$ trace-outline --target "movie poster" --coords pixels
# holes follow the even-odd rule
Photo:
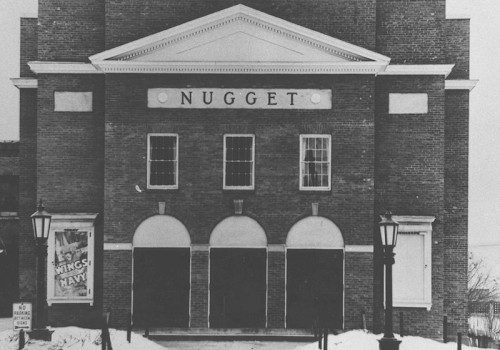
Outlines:
[[[84,297],[88,297],[88,268],[89,264],[88,249],[88,232],[75,229],[67,229],[63,231],[55,232],[55,252],[54,275],[54,297],[75,298]]]

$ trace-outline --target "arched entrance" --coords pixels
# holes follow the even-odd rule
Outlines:
[[[190,275],[190,250],[191,242],[189,233],[183,224],[175,218],[167,215],[157,215],[144,220],[136,230],[133,239],[133,322],[137,325],[164,327],[189,327]]]
[[[343,325],[343,282],[344,260],[344,242],[341,232],[335,224],[326,218],[317,216],[311,216],[296,223],[289,231],[286,242],[287,253],[286,316],[286,324],[288,328],[310,329],[314,322],[318,322],[322,325],[334,328],[341,329]]]
[[[209,320],[211,328],[264,328],[266,323],[267,249],[267,239],[263,228],[254,220],[245,216],[232,216],[219,223],[212,232],[210,239],[210,312]]]

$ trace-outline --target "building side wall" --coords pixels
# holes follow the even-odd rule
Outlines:
[[[376,19],[375,0],[339,0],[335,1],[323,0],[316,0],[314,4],[300,0],[280,0],[276,1],[252,0],[218,0],[212,1],[194,0],[187,2],[179,2],[175,0],[145,0],[141,1],[125,0],[106,0],[106,50],[161,31],[238,4],[242,4],[308,28],[369,49],[375,49],[375,23]]]
[[[436,338],[440,337],[442,330],[443,302],[445,295],[443,287],[445,277],[444,264],[444,156],[445,111],[444,81],[443,77],[381,77],[377,79],[377,97],[376,142],[375,205],[377,214],[391,209],[395,215],[430,215],[436,217],[432,235],[432,306],[430,310],[414,308],[404,309],[404,323],[412,325],[411,330],[412,334]],[[428,114],[388,114],[388,94],[393,92],[402,93],[428,93]],[[376,241],[375,277],[374,305],[375,319],[380,321],[374,329],[380,331],[383,324],[383,267],[380,255],[380,241]],[[395,308],[395,314],[400,309]],[[395,326],[399,327],[396,320]]]
[[[104,50],[104,21],[105,5],[104,0],[89,0],[81,2],[58,0],[39,0],[38,9],[38,59],[42,61],[88,61],[88,57]]]
[[[470,19],[447,19],[444,28],[446,48],[446,62],[449,63],[455,64],[454,69],[448,77],[448,79],[469,79],[470,63]]]
[[[462,332],[467,331],[467,321],[466,317],[467,305],[467,298],[468,242],[468,173],[469,163],[468,159],[469,139],[469,90],[457,90],[453,91],[447,90],[446,95],[445,146],[445,212],[444,221],[445,247],[445,283],[446,297],[444,305],[448,320],[457,331]]]
[[[38,45],[37,30],[38,18],[21,18],[20,29],[20,49],[21,53],[20,58],[20,77],[35,77],[35,74],[32,72],[27,64],[30,61],[34,61],[38,59]]]
[[[45,206],[50,213],[103,213],[103,134],[104,98],[103,94],[104,78],[99,76],[53,75],[39,75],[38,80],[38,105],[37,144],[37,184],[36,197],[44,199]],[[74,324],[90,320],[95,309],[101,307],[102,289],[102,227],[99,223],[103,217],[98,217],[95,233],[95,284],[94,288],[95,302],[93,307],[84,304],[70,306],[79,312],[68,313],[64,305],[54,304],[49,310],[49,321],[51,325]],[[54,91],[93,91],[93,112],[54,112]],[[74,313],[81,315],[79,319]]]
[[[37,160],[36,161],[37,139],[36,131],[37,125],[37,93],[36,89],[22,89],[20,92],[20,135],[19,164],[20,168],[19,177],[19,272],[19,299],[25,301],[33,301],[35,297],[35,285],[36,281],[35,272],[35,246],[33,238],[33,231],[30,216],[36,209],[36,188],[37,180],[35,175]]]
[[[377,0],[377,6],[376,51],[390,57],[392,64],[431,64],[444,63],[444,58],[442,27],[445,19],[445,0],[436,1],[424,0],[411,1],[389,0]]]

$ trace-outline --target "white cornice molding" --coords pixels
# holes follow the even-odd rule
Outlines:
[[[103,61],[94,63],[97,68],[105,73],[128,73],[151,74],[172,73],[191,74],[373,74],[377,74],[385,69],[386,64],[378,62],[356,62],[334,63],[312,63],[280,62],[278,63],[218,62],[148,62],[126,61]]]
[[[130,243],[104,243],[103,249],[106,251],[115,251],[132,250],[132,244]]]
[[[35,78],[12,78],[10,79],[13,85],[20,89],[36,89],[38,86],[38,80]]]
[[[446,77],[450,74],[455,64],[415,64],[413,65],[388,65],[384,72],[378,73],[381,75],[443,75]]]
[[[422,232],[426,231],[431,232],[432,230],[432,225],[435,220],[435,216],[421,216],[399,215],[393,215],[392,217],[395,221],[399,223],[399,232]]]
[[[39,74],[101,74],[103,73],[95,68],[92,64],[80,62],[60,62],[38,61],[29,61],[28,64],[30,68],[34,73]]]
[[[446,80],[445,83],[445,89],[448,90],[467,90],[471,91],[477,84],[480,80]]]

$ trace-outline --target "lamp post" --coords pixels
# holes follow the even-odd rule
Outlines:
[[[394,337],[393,330],[392,280],[392,265],[395,263],[393,250],[396,245],[399,225],[396,221],[392,220],[392,213],[388,210],[381,218],[379,225],[382,245],[384,254],[385,274],[386,285],[385,292],[386,293],[385,300],[385,327],[384,336],[379,341],[379,350],[398,350],[401,342]]]
[[[37,210],[31,217],[36,248],[36,253],[37,257],[36,268],[37,281],[36,286],[36,320],[34,329],[30,333],[30,337],[34,339],[45,340],[51,341],[52,332],[46,328],[46,315],[45,311],[46,307],[46,295],[45,274],[46,268],[45,259],[47,256],[47,242],[50,230],[51,219],[52,217],[45,209],[41,199],[40,201]]]

